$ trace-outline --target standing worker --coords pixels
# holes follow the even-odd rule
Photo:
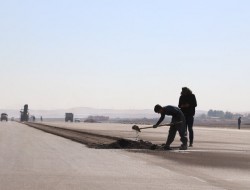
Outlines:
[[[161,114],[161,116],[157,123],[152,127],[156,128],[164,119],[166,114],[167,115],[171,115],[172,117],[171,123],[173,123],[173,125],[170,126],[169,131],[168,137],[166,143],[166,144],[164,147],[165,150],[171,150],[170,145],[173,142],[176,135],[177,130],[178,131],[181,138],[182,146],[181,144],[180,150],[186,150],[187,148],[187,138],[185,135],[185,117],[181,110],[177,107],[168,105],[168,106],[163,107],[158,104],[154,107],[154,111],[157,113]],[[175,122],[180,122],[176,124],[174,124]]]
[[[183,87],[182,90],[181,95],[179,99],[179,102],[178,106],[184,114],[185,116],[186,121],[186,125],[185,129],[187,134],[187,130],[188,128],[189,136],[189,146],[192,147],[193,145],[194,134],[193,129],[194,118],[195,112],[195,108],[197,105],[196,97],[195,96],[189,88],[185,87]]]
[[[238,120],[238,129],[240,129],[241,121],[241,117],[239,117]]]

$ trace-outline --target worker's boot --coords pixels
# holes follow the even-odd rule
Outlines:
[[[166,145],[162,148],[164,148],[164,150],[172,150],[172,148],[168,145]]]
[[[187,150],[187,144],[182,144],[179,149],[180,150]]]

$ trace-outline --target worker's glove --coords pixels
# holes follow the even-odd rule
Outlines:
[[[153,128],[157,128],[159,126],[157,125],[153,125]]]

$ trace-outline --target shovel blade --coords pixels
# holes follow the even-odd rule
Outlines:
[[[140,128],[136,125],[134,125],[133,124],[132,129],[137,131],[140,132],[141,132]]]

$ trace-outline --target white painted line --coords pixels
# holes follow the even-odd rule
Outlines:
[[[174,152],[183,152],[181,153],[186,152],[210,152],[215,150],[171,150]],[[223,152],[224,152],[224,151],[223,150]]]
[[[180,153],[187,152],[224,152],[222,153],[229,152],[247,152],[247,150],[208,150],[200,149],[202,150],[197,149],[195,150],[191,150],[187,149],[189,150],[169,150],[172,152],[182,152]]]
[[[208,182],[204,180],[197,177],[191,176],[189,176],[197,180],[198,181],[205,183],[206,183]]]
[[[170,152],[184,153],[189,153],[191,151],[183,150],[170,150]]]

